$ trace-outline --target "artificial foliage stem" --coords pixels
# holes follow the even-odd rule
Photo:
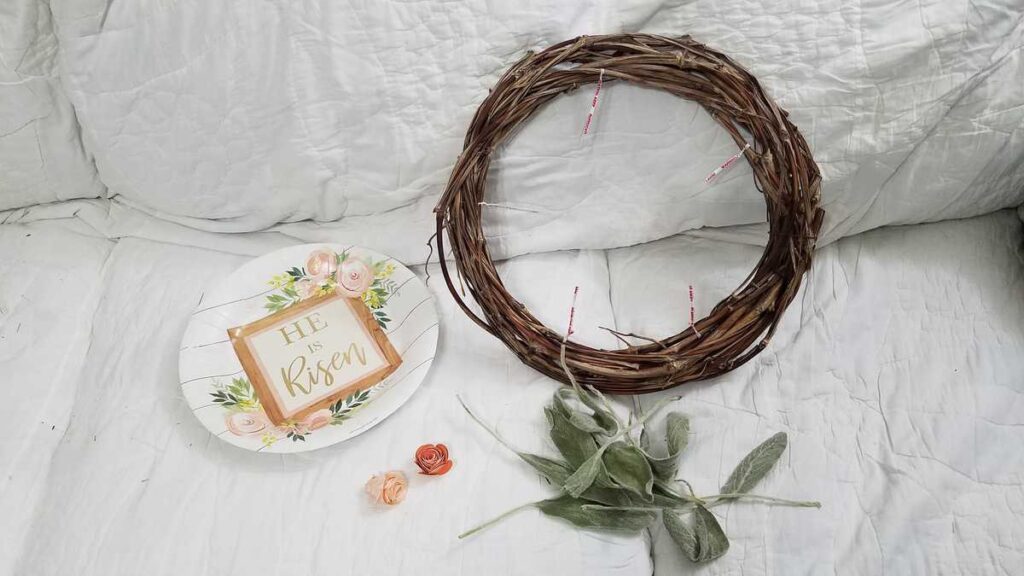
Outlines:
[[[457,536],[459,539],[463,539],[483,530],[499,522],[509,516],[524,509],[536,506],[539,502],[530,502],[511,509]]]

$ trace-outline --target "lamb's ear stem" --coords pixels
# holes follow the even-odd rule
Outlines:
[[[469,408],[460,395],[456,394],[456,398],[465,410],[475,422],[487,431],[503,446],[514,453],[518,454],[518,451],[509,444],[505,439],[500,436],[497,431],[493,429],[484,422]]]
[[[517,512],[527,508],[535,506],[541,502],[530,502],[511,509],[484,523],[463,533],[458,535],[458,539],[463,539],[483,530],[499,522],[509,516]]]
[[[563,338],[560,350],[560,363],[561,367],[566,374],[576,394],[581,398],[591,398],[591,402],[597,403],[590,397],[592,396],[599,399],[617,425],[619,430],[627,428],[606,398],[590,385],[588,387],[590,391],[583,388],[578,382],[568,366],[566,359],[566,352],[567,336]]]

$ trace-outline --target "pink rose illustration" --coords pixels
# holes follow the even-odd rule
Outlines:
[[[319,289],[319,284],[316,282],[307,278],[303,278],[295,283],[296,291],[302,299],[307,299],[315,295]]]
[[[320,285],[338,269],[337,257],[333,251],[326,249],[317,249],[310,254],[306,262],[306,270],[308,274],[318,280],[314,283]]]
[[[234,435],[243,436],[258,435],[270,425],[264,414],[256,412],[234,412],[227,416],[225,420],[228,428]]]
[[[347,296],[352,297],[360,297],[369,287],[373,281],[373,274],[369,267],[362,260],[355,258],[348,258],[342,263],[338,273],[338,289]]]
[[[320,409],[307,416],[303,423],[305,428],[310,431],[316,430],[330,424],[333,415],[329,409]]]

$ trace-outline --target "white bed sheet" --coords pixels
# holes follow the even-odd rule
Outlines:
[[[528,510],[464,543],[455,534],[507,508],[552,493],[547,485],[467,419],[454,398],[459,392],[508,437],[529,450],[548,450],[540,408],[555,388],[553,382],[527,368],[457,311],[432,266],[442,329],[435,368],[412,400],[384,424],[352,441],[314,453],[281,457],[247,453],[216,440],[192,417],[178,390],[175,370],[180,334],[204,287],[246,260],[239,253],[260,253],[292,239],[273,234],[230,236],[197,234],[192,246],[155,240],[156,226],[141,226],[111,242],[78,217],[0,225],[2,371],[10,398],[0,405],[0,513],[0,574],[251,574],[297,572],[316,574],[673,574],[692,570],[656,525],[649,535],[627,538],[584,533]],[[942,573],[1013,574],[1024,570],[1024,400],[1022,223],[1009,211],[969,220],[876,231],[839,241],[819,251],[811,277],[767,350],[748,365],[714,382],[684,387],[678,408],[692,416],[694,434],[681,471],[701,491],[712,492],[746,450],[777,430],[790,434],[790,450],[759,491],[783,497],[821,499],[821,511],[739,506],[728,509],[722,522],[733,539],[731,552],[702,573]],[[684,287],[694,284],[700,313],[740,281],[760,249],[687,235],[635,248],[529,255],[500,265],[508,287],[552,327],[563,327],[572,285],[581,285],[577,336],[590,344],[615,345],[599,324],[656,336],[680,328],[688,314]],[[418,443],[448,442],[457,466],[446,478],[414,478],[408,501],[392,511],[372,510],[359,489],[371,472],[404,465]]]

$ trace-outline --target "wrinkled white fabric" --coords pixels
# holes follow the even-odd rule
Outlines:
[[[53,0],[66,88],[76,107],[104,183],[127,203],[166,218],[209,230],[258,230],[282,221],[331,221],[326,230],[343,235],[354,229],[386,228],[385,237],[432,234],[431,212],[459,150],[472,113],[503,70],[525,53],[579,34],[642,31],[692,36],[728,53],[754,73],[806,137],[824,176],[823,197],[827,215],[822,242],[879,226],[970,216],[1020,204],[1024,197],[1024,57],[1024,12],[1017,0],[891,2],[742,2],[738,1],[567,3],[539,0],[499,4],[478,0],[456,3],[209,2],[190,0],[168,3]],[[496,156],[491,197],[536,211],[492,210],[495,254],[510,255],[565,248],[626,246],[701,227],[764,222],[764,208],[744,162],[707,187],[702,178],[735,151],[735,146],[701,109],[667,94],[608,82],[589,137],[581,134],[593,90],[586,87],[553,102]],[[373,217],[384,210],[392,214],[386,222]]]
[[[330,449],[279,458],[244,452],[215,439],[196,421],[178,391],[175,367],[181,333],[204,288],[247,259],[221,251],[129,237],[110,242],[84,223],[79,217],[0,225],[3,300],[0,304],[0,340],[8,400],[0,406],[0,512],[0,574],[229,574],[282,572],[349,574],[672,574],[691,568],[656,524],[649,537],[619,538],[581,532],[529,510],[464,543],[455,534],[519,503],[555,492],[465,416],[454,397],[460,394],[517,446],[550,454],[541,409],[554,389],[551,381],[527,368],[458,311],[432,266],[442,331],[435,367],[411,402],[373,431]],[[1015,573],[1024,567],[1022,503],[1024,482],[1022,385],[1024,334],[1020,220],[1009,211],[969,220],[877,231],[840,241],[820,250],[810,277],[768,349],[745,367],[715,381],[683,387],[676,408],[691,416],[693,435],[680,472],[702,493],[713,493],[745,451],[775,431],[788,432],[791,448],[757,492],[824,503],[821,511],[739,505],[724,510],[723,524],[733,540],[730,555],[705,569],[705,573]],[[519,257],[500,264],[508,288],[550,326],[564,330],[573,285],[581,285],[576,338],[595,345],[616,345],[601,325],[658,337],[680,329],[688,319],[687,286],[695,286],[697,314],[705,313],[744,276],[759,254],[759,248],[684,235],[652,244],[609,251],[562,252]],[[419,442],[447,442],[457,466],[446,478],[414,478],[407,502],[384,513],[366,506],[359,487],[372,472],[404,466]],[[266,252],[265,235],[229,236],[224,249]]]
[[[468,574],[1016,574],[1024,572],[1024,383],[1023,222],[1011,209],[1024,202],[1024,11],[1016,0],[749,3],[732,0],[588,2],[375,2],[11,0],[0,6],[0,216],[0,495],[0,575]],[[555,388],[461,314],[431,264],[442,332],[432,372],[408,404],[370,433],[326,450],[283,458],[247,453],[214,439],[192,416],[177,387],[178,341],[202,291],[251,257],[303,241],[354,242],[397,257],[422,274],[436,203],[473,112],[501,72],[524,53],[579,34],[621,31],[692,34],[745,64],[799,125],[821,167],[827,219],[812,271],[767,350],[730,375],[677,390],[694,432],[680,472],[701,493],[714,493],[744,452],[777,430],[789,433],[790,449],[757,492],[788,498],[821,500],[821,511],[742,505],[716,510],[733,543],[728,556],[702,569],[687,563],[658,525],[637,538],[580,532],[530,509],[465,542],[454,535],[511,507],[555,492],[467,418],[454,398],[459,393],[516,445],[551,454],[541,410]],[[507,287],[550,327],[564,330],[572,286],[581,286],[576,339],[608,348],[619,345],[600,325],[656,337],[679,331],[689,319],[688,286],[694,286],[696,313],[704,314],[740,282],[761,253],[764,206],[742,161],[708,187],[702,179],[736,148],[697,106],[661,93],[612,82],[606,84],[588,137],[581,134],[593,91],[589,86],[555,100],[494,155],[486,213],[488,242]],[[406,503],[387,512],[369,508],[359,488],[371,473],[403,466],[422,442],[447,442],[457,465],[446,478],[414,478]],[[654,397],[620,399],[620,407],[652,405]],[[970,218],[872,231],[879,226]]]
[[[105,188],[99,180],[91,158],[84,150],[75,113],[64,89],[58,71],[59,48],[48,4],[39,0],[6,0],[0,4],[0,210],[4,210],[65,199],[98,197],[104,194]]]

